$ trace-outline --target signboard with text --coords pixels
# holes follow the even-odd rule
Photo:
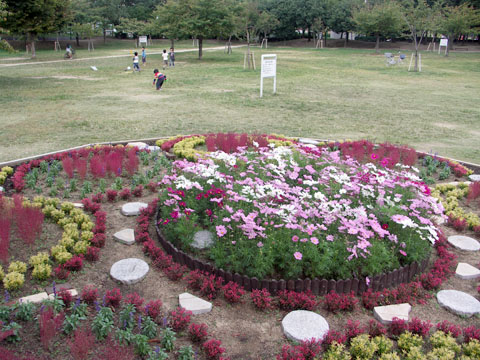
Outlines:
[[[140,44],[143,43],[147,44],[147,36],[139,36],[139,42]]]
[[[272,78],[274,79],[273,88],[273,93],[276,93],[276,71],[277,55],[275,54],[264,54],[266,55],[262,55],[261,68],[261,76],[260,93],[260,97],[264,96],[263,95],[263,82],[264,78]]]

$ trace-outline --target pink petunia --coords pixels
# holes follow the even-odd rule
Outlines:
[[[302,260],[303,255],[301,255],[303,254],[299,252],[295,252],[294,255],[295,259],[298,260]]]
[[[293,235],[295,236],[292,236],[292,241],[294,242],[298,242],[299,238],[297,235]]]

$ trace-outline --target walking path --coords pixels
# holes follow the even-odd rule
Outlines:
[[[103,59],[127,57],[131,57],[131,54],[124,54],[120,55],[114,55],[94,57],[81,58],[77,58],[69,60],[62,59],[62,60],[39,61],[37,62],[13,63],[7,64],[0,64],[0,68],[17,66],[30,65],[47,64],[63,62],[67,61],[71,62],[72,61],[83,61]],[[175,50],[175,53],[181,53],[198,51],[198,49],[182,49],[178,50]],[[219,47],[203,48],[202,51],[218,50],[222,50],[226,47],[222,46],[217,46]],[[157,55],[162,54],[162,50],[157,52],[149,52],[148,55]],[[246,45],[235,45],[231,48],[238,48]]]

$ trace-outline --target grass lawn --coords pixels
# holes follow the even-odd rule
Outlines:
[[[421,73],[407,72],[409,55],[404,65],[386,67],[383,55],[374,55],[370,50],[327,49],[322,50],[276,47],[266,50],[254,49],[258,66],[262,52],[278,54],[277,77],[277,95],[272,94],[272,79],[266,79],[264,98],[259,98],[260,71],[243,70],[243,49],[234,49],[232,56],[219,51],[205,51],[203,61],[198,61],[196,52],[177,53],[175,69],[166,69],[168,79],[160,93],[152,87],[153,67],[161,68],[161,55],[150,55],[144,72],[136,73],[123,71],[131,65],[131,57],[122,57],[7,67],[1,65],[25,60],[5,61],[5,54],[0,54],[0,106],[2,110],[0,125],[0,162],[88,143],[195,133],[226,131],[274,133],[336,140],[365,138],[378,142],[386,141],[413,146],[417,149],[472,162],[480,162],[480,108],[477,103],[480,92],[480,54],[452,53],[448,58],[430,53],[422,53],[423,67]],[[92,54],[79,50],[77,57],[128,54],[130,44],[99,48]],[[39,51],[37,61],[57,59],[62,56],[52,51]],[[192,48],[191,41],[176,45],[178,50]],[[170,46],[166,40],[150,52]],[[95,72],[90,69],[91,64],[99,69]]]

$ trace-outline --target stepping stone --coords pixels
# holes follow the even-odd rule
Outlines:
[[[287,314],[282,321],[282,328],[286,337],[297,342],[313,339],[321,340],[329,330],[329,326],[326,320],[320,315],[314,312],[302,310],[296,310]]]
[[[117,232],[113,235],[115,240],[119,242],[124,244],[131,245],[135,243],[135,239],[134,230],[132,229],[124,229],[122,230]]]
[[[148,148],[148,144],[147,144],[143,142],[130,142],[126,144],[128,145],[126,146],[136,147],[140,150]]]
[[[74,207],[76,208],[83,209],[84,207],[85,206],[81,203],[73,203]]]
[[[214,244],[213,235],[210,231],[204,230],[195,233],[193,241],[191,245],[193,248],[200,249],[204,249],[210,247]]]
[[[130,202],[132,203],[127,203],[123,205],[121,211],[123,215],[128,216],[136,216],[140,214],[140,210],[141,210],[148,207],[148,204],[141,202]]]
[[[476,182],[480,181],[480,174],[473,174],[469,176],[469,179],[472,181]]]
[[[149,270],[148,264],[144,261],[140,259],[134,258],[127,258],[119,261],[113,264],[110,271],[110,275],[116,280],[121,282],[125,284],[133,284],[139,282],[145,278]]]
[[[179,295],[179,302],[180,306],[192,312],[193,315],[197,315],[207,313],[212,310],[212,303],[209,302],[188,293],[183,293]]]
[[[299,140],[298,141],[303,144],[317,145],[321,142],[319,141],[314,139],[306,138],[299,138]]]
[[[64,283],[60,284],[56,284],[55,288],[57,293],[62,290],[69,290],[73,288],[69,283]],[[48,295],[53,294],[53,286],[50,286],[45,288],[45,291]]]
[[[148,146],[148,150],[151,152],[156,152],[161,150],[162,149],[158,146]]]
[[[464,316],[470,317],[476,314],[480,313],[480,302],[472,296],[466,293],[460,291],[454,290],[443,290],[437,293],[437,300],[440,305],[446,308],[454,313],[459,315]]]
[[[409,319],[409,313],[411,310],[411,305],[407,303],[398,304],[383,306],[374,307],[374,317],[380,322],[385,325],[390,324],[394,318],[396,318],[408,321]]]
[[[480,277],[480,270],[475,267],[470,265],[471,264],[463,263],[458,263],[455,275],[460,278],[463,279],[475,279],[479,277]]]
[[[480,243],[476,240],[472,238],[466,236],[460,235],[456,235],[448,237],[448,242],[455,247],[462,250],[469,251],[476,251],[480,250]]]
[[[70,289],[68,290],[67,290],[70,294],[74,298],[78,296],[78,293],[76,289]],[[53,293],[48,296],[48,298],[51,300],[53,300],[55,296]]]
[[[19,301],[19,302],[24,303],[32,303],[36,304],[48,299],[49,295],[45,292],[41,292],[36,294],[20,298]]]

